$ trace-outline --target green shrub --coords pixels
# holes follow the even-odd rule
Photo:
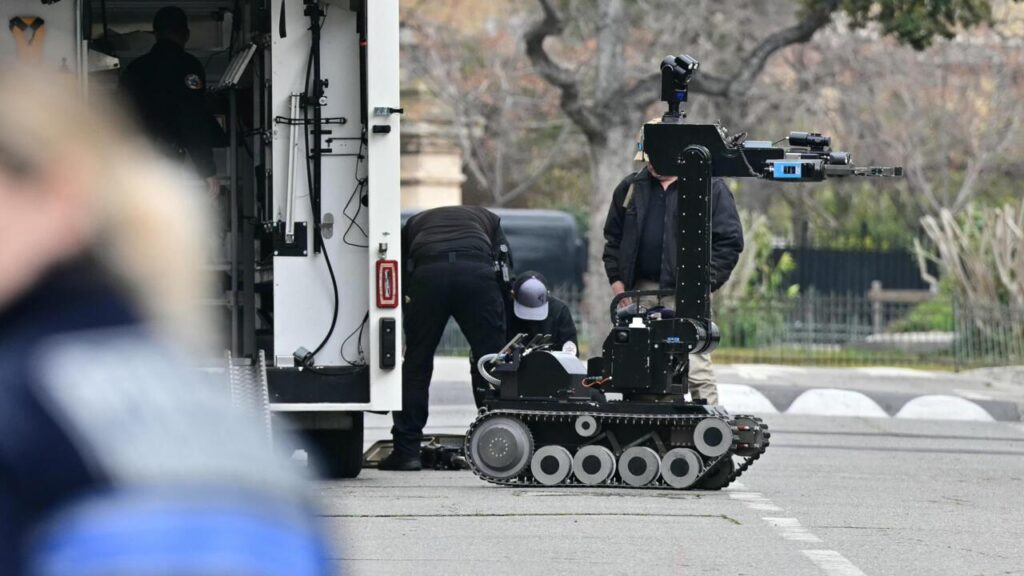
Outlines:
[[[888,331],[898,333],[936,331],[954,331],[954,315],[951,297],[947,294],[940,294],[934,298],[916,305],[910,311],[905,317],[889,325]]]

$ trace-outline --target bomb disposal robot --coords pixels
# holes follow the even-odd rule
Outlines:
[[[685,400],[689,354],[714,350],[720,334],[710,315],[711,191],[712,177],[764,178],[784,182],[815,182],[834,177],[865,176],[902,176],[902,168],[854,167],[848,154],[831,150],[829,138],[815,133],[791,132],[788,149],[745,139],[745,133],[730,137],[720,125],[685,124],[681,104],[687,100],[687,86],[700,64],[690,56],[668,57],[662,63],[662,99],[669,104],[661,123],[644,126],[644,148],[658,174],[678,176],[678,251],[675,290],[627,291],[614,297],[609,308],[613,328],[603,343],[602,354],[585,365],[572,354],[548,350],[542,338],[527,342],[518,336],[499,353],[482,358],[477,367],[493,387],[489,400],[467,433],[465,451],[473,472],[489,482],[510,485],[608,485],[639,488],[719,489],[729,484],[765,452],[771,438],[766,425],[758,417],[730,414],[723,408]],[[675,295],[675,311],[630,307],[618,310],[621,299],[669,295]],[[622,400],[610,400],[606,393],[616,393]]]

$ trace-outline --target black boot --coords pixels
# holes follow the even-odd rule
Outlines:
[[[422,465],[419,455],[408,455],[396,452],[393,452],[378,463],[378,469],[382,470],[397,471],[418,471],[422,469]]]

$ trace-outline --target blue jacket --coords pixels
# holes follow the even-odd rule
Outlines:
[[[0,312],[0,520],[0,574],[17,574],[20,569],[22,548],[27,531],[49,513],[71,499],[105,485],[106,480],[100,471],[89,467],[40,394],[40,383],[50,338],[59,335],[104,328],[134,325],[138,319],[123,299],[115,295],[84,262],[57,270],[37,283],[36,287],[13,304]]]
[[[102,572],[108,560],[133,561],[131,573],[149,573],[157,566],[175,566],[188,573],[207,573],[215,564],[245,574],[318,576],[329,572],[329,560],[304,482],[268,448],[266,433],[251,416],[232,409],[228,385],[201,377],[186,357],[146,329],[127,298],[88,262],[82,261],[52,272],[17,302],[0,311],[0,574],[70,575]],[[284,550],[268,543],[272,541],[286,544]]]

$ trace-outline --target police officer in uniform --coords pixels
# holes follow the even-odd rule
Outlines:
[[[521,333],[527,335],[527,342],[538,334],[551,336],[551,349],[578,354],[577,330],[570,310],[566,304],[550,294],[546,278],[538,272],[528,271],[518,275],[513,287],[513,298],[512,313],[508,318],[507,340]]]
[[[150,51],[130,64],[122,75],[122,89],[134,105],[144,128],[157,143],[172,156],[183,160],[186,153],[199,176],[205,180],[211,197],[220,194],[220,185],[213,153],[213,147],[223,145],[223,131],[208,109],[206,99],[206,73],[199,60],[184,50],[190,36],[187,16],[181,8],[168,5],[157,12],[152,23],[156,43]]]
[[[393,413],[394,450],[389,457],[381,461],[379,468],[387,470],[419,470],[422,432],[428,418],[428,389],[432,375],[434,355],[450,316],[454,318],[471,346],[471,368],[475,400],[480,406],[486,384],[476,371],[474,359],[500,350],[505,342],[505,291],[495,271],[495,263],[501,260],[502,247],[508,245],[498,216],[484,208],[471,206],[451,206],[432,209],[415,215],[408,220],[402,231],[403,254],[407,264],[404,285],[405,302],[403,310],[406,348],[403,367],[403,406],[401,411]],[[510,255],[506,263],[511,266]]]

